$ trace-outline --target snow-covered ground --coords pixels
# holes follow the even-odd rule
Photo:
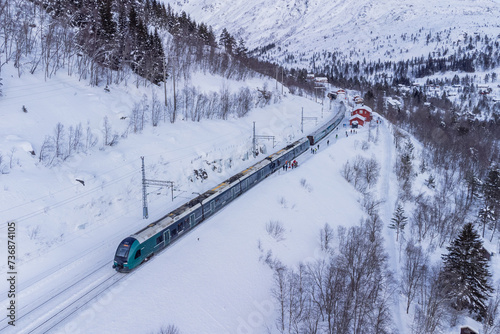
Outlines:
[[[151,96],[151,88],[130,86],[111,87],[109,93],[98,87],[89,87],[86,82],[61,74],[45,82],[41,76],[22,75],[20,79],[9,65],[3,67],[3,95],[0,100],[0,151],[3,157],[0,196],[0,237],[4,246],[7,239],[7,222],[16,221],[17,318],[21,317],[35,306],[62,290],[74,291],[71,285],[87,273],[97,271],[96,282],[114,272],[111,266],[116,247],[122,239],[191,198],[264,157],[250,158],[252,126],[256,123],[257,135],[276,135],[275,148],[270,141],[259,144],[268,154],[303,136],[301,132],[300,115],[317,117],[319,122],[309,121],[304,123],[304,133],[309,132],[334,114],[335,107],[288,95],[280,103],[255,109],[245,118],[227,120],[179,121],[174,124],[164,123],[155,128],[149,126],[140,134],[126,133],[127,120],[134,103],[146,95]],[[187,297],[184,292],[197,286],[210,296],[215,291],[208,273],[226,276],[224,286],[246,286],[233,273],[243,270],[241,264],[250,260],[237,257],[242,254],[256,260],[248,268],[253,271],[258,267],[257,242],[260,237],[265,242],[265,220],[258,224],[253,220],[275,211],[268,200],[260,205],[253,199],[262,196],[258,188],[234,203],[244,214],[228,219],[232,222],[228,227],[224,212],[208,221],[171,247],[149,264],[127,277],[116,296],[127,298],[130,283],[144,285],[142,273],[155,272],[147,275],[165,281],[160,289],[179,296],[164,299],[175,310]],[[120,142],[114,147],[104,147],[101,143],[50,168],[38,162],[38,154],[45,136],[53,136],[56,123],[64,124],[67,136],[70,127],[82,123],[84,129],[89,128],[96,137],[102,137],[103,117],[108,117],[113,132],[120,134]],[[142,220],[141,156],[145,157],[147,179],[175,181],[174,201],[170,201],[170,189],[148,188],[149,220]],[[124,305],[128,311],[139,312],[137,306],[114,298],[105,308],[109,313],[105,322],[86,321],[78,327],[92,326],[87,332],[116,332],[118,327],[108,325],[113,314],[122,320],[124,309],[116,313],[110,307]],[[199,294],[193,290],[191,297],[195,299],[186,304],[192,315],[196,308],[224,310],[224,298],[195,302]],[[223,84],[237,90],[242,83],[198,75],[197,81],[202,89],[219,89]],[[262,284],[247,279],[246,294],[258,300],[268,295],[269,280],[262,274]],[[8,328],[8,332],[28,331],[39,315],[32,313],[18,320],[16,328]],[[146,317],[141,321],[129,316],[138,328],[153,328],[160,323]],[[252,89],[274,85],[273,80],[255,79],[245,83]],[[218,317],[220,312],[214,316],[216,324],[230,332],[234,324]],[[230,306],[243,315],[251,304],[242,300]],[[2,308],[7,306],[7,284],[3,279],[1,301]],[[209,173],[206,180],[196,179],[194,169],[204,169]],[[187,253],[196,249],[191,244],[206,246],[206,251],[193,253],[195,257],[190,259]],[[160,271],[154,267],[164,259],[168,262],[171,257],[176,260]],[[181,321],[176,314],[171,321],[184,329],[191,320]],[[145,303],[153,297],[149,292],[131,288],[141,294]],[[311,206],[317,206],[316,198],[322,192],[309,195]],[[238,290],[227,289],[226,295],[238,296]],[[0,265],[3,276],[7,271],[7,260]],[[187,267],[202,271],[187,275]],[[6,245],[0,251],[5,260],[7,253]],[[293,189],[283,189],[283,196],[287,196]],[[108,314],[100,309],[94,316]],[[156,287],[157,283],[150,282],[145,286]],[[244,218],[250,218],[250,225],[244,223]],[[183,268],[174,268],[175,261]],[[5,325],[7,319],[2,319],[1,328]],[[318,232],[310,229],[311,237]],[[186,333],[196,330],[186,327]],[[298,178],[294,185],[301,187]],[[355,201],[350,204],[355,212]],[[24,104],[28,112],[21,111]],[[245,246],[248,251],[238,251]],[[183,276],[173,276],[173,271]]]
[[[16,328],[6,327],[5,333],[29,333],[38,320],[61,308],[68,299],[113,275],[112,262],[117,245],[122,239],[207,189],[311,131],[334,114],[335,104],[322,104],[287,94],[279,103],[252,110],[249,115],[241,119],[167,122],[155,128],[148,125],[142,134],[127,133],[114,147],[104,147],[100,144],[51,168],[44,166],[29,151],[38,152],[45,135],[52,135],[55,124],[60,121],[66,128],[81,122],[99,137],[104,116],[108,117],[113,130],[123,135],[127,121],[120,118],[129,114],[134,102],[151,93],[151,88],[129,86],[111,87],[110,93],[61,74],[45,83],[39,76],[24,76],[20,78],[6,65],[2,71],[12,71],[4,80],[3,95],[0,99],[0,149],[4,174],[0,174],[0,223],[1,257],[6,260],[7,221],[16,221],[17,265],[17,314],[19,318]],[[393,213],[397,192],[392,165],[396,158],[390,126],[384,121],[371,130],[373,136],[378,126],[378,141],[363,149],[369,131],[365,128],[347,137],[343,127],[323,141],[317,154],[306,153],[298,159],[300,168],[276,173],[130,274],[118,274],[122,279],[112,288],[67,318],[63,324],[49,332],[71,333],[157,332],[162,326],[173,324],[185,333],[275,333],[276,308],[270,292],[273,282],[272,272],[263,260],[269,251],[287,265],[293,266],[322,256],[319,243],[319,230],[327,223],[333,227],[357,225],[365,215],[359,203],[361,196],[341,175],[340,171],[345,162],[359,155],[376,158],[382,167],[377,189],[378,198],[385,201],[380,210],[390,268],[398,275],[400,259],[394,232],[386,227]],[[148,188],[149,220],[142,220],[141,156],[145,157],[147,179],[173,180],[177,184],[172,202],[169,189]],[[266,153],[249,159],[253,121],[257,123],[257,135],[276,135],[276,146],[264,141]],[[200,75],[196,80],[204,90],[225,85],[237,90],[243,84]],[[396,295],[392,318],[400,333],[407,333],[409,321]],[[279,220],[285,228],[284,240],[276,241],[266,231],[266,223]],[[47,314],[27,311],[61,292],[61,296],[43,309]],[[275,85],[272,80],[256,79],[246,83],[251,88]],[[8,302],[6,281],[2,278],[0,305],[5,310]],[[318,123],[307,121],[301,134],[300,116],[303,107],[305,116],[318,117]],[[194,170],[202,168],[208,172],[208,178],[202,181],[194,176]],[[5,261],[0,264],[0,275],[6,277],[7,267]],[[86,280],[71,287],[90,272],[95,273]],[[498,259],[494,257],[493,267],[498,268]],[[22,112],[22,105],[27,107],[28,113]],[[3,317],[0,328],[7,323]]]
[[[66,325],[69,330],[83,333],[90,332],[111,333],[127,331],[136,332],[145,332],[157,330],[163,325],[174,324],[184,333],[266,333],[268,328],[275,331],[276,308],[270,293],[273,282],[272,272],[262,259],[268,251],[288,265],[294,265],[324,256],[321,252],[319,242],[319,230],[327,223],[334,227],[357,225],[364,214],[358,202],[360,194],[340,176],[340,168],[348,160],[360,154],[368,157],[379,155],[387,149],[393,149],[389,131],[385,124],[381,126],[381,141],[366,151],[362,150],[362,142],[367,140],[367,132],[362,130],[357,134],[346,136],[343,128],[329,136],[330,145],[323,141],[317,154],[305,153],[299,159],[299,169],[278,172],[236,200],[227,208],[198,227],[131,275],[118,289],[94,304]],[[286,230],[283,241],[277,241],[267,234],[265,224],[272,220],[282,222]]]
[[[313,0],[309,1],[281,0],[276,1],[266,0],[251,1],[239,0],[230,1],[212,0],[163,0],[175,10],[185,10],[193,19],[212,25],[218,37],[224,27],[232,34],[245,40],[249,49],[260,48],[272,43],[277,46],[267,54],[273,59],[283,59],[286,54],[293,54],[295,63],[301,66],[310,65],[310,56],[316,53],[316,61],[322,55],[335,52],[339,52],[352,60],[397,60],[428,55],[430,52],[456,48],[463,39],[463,32],[471,35],[475,33],[486,34],[493,38],[497,37],[499,29],[498,20],[500,13],[499,0],[446,0],[435,2],[415,0],[400,1],[394,0]],[[437,32],[441,34],[437,40],[427,43],[427,36],[436,37]]]

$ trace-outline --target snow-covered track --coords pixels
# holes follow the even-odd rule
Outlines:
[[[46,299],[36,302],[34,307],[27,306],[19,310],[19,316],[16,320],[16,326],[12,327],[7,324],[7,319],[2,320],[0,326],[0,332],[10,333],[9,328],[17,333],[45,333],[49,332],[61,324],[72,315],[76,312],[111,288],[126,276],[109,270],[109,261],[105,264],[92,272],[52,294]]]

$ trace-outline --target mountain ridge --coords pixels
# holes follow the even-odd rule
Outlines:
[[[403,3],[393,0],[371,1],[328,1],[322,0],[304,1],[288,0],[248,2],[239,0],[228,3],[218,0],[186,0],[170,2],[166,0],[175,10],[184,10],[196,20],[202,20],[213,26],[217,34],[223,27],[246,40],[250,49],[264,46],[273,43],[281,50],[269,57],[280,60],[285,52],[308,57],[319,50],[340,51],[347,54],[356,49],[365,49],[370,58],[387,56],[386,51],[379,43],[370,43],[374,38],[393,37],[398,39],[393,56],[400,50],[409,49],[409,52],[400,52],[399,59],[407,59],[416,54],[425,55],[431,50],[420,43],[409,45],[398,40],[401,34],[434,33],[450,29],[450,34],[446,37],[450,41],[457,41],[464,32],[471,34],[477,32],[489,34],[496,37],[500,32],[500,25],[497,18],[500,17],[500,2],[496,0],[467,0],[455,1],[447,0],[436,3],[424,3],[414,0]]]

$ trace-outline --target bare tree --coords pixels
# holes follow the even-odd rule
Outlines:
[[[154,127],[158,126],[160,119],[162,109],[162,105],[158,98],[155,90],[152,91],[151,112],[151,118],[152,126]]]
[[[238,99],[237,116],[239,117],[243,117],[248,114],[253,104],[253,97],[249,88],[245,87],[246,88],[241,88],[239,92]]]
[[[283,226],[282,222],[278,221],[269,221],[266,225],[266,229],[267,233],[277,241],[281,241],[285,239],[285,229]]]
[[[154,334],[180,334],[180,330],[174,325],[170,324],[170,325],[163,327],[162,326],[158,332],[154,332]]]
[[[330,251],[330,243],[333,239],[334,233],[333,234],[333,229],[331,227],[328,223],[325,223],[324,227],[320,231],[320,240],[321,250],[326,252]]]
[[[109,120],[107,116],[105,116],[103,122],[103,131],[102,129],[104,140],[104,146],[106,146],[110,145],[111,139],[112,141],[111,126]]]
[[[64,153],[64,148],[65,134],[64,127],[59,121],[59,124],[58,122],[54,131],[54,138],[55,158],[57,158],[62,157]]]
[[[92,132],[89,121],[88,123],[87,121],[86,137],[85,146],[85,150],[87,150],[97,145],[98,141],[98,139]]]
[[[143,130],[142,126],[143,124],[141,121],[141,108],[140,104],[136,102],[133,106],[131,112],[131,114],[129,118],[129,126],[133,129],[131,130],[135,133],[141,132]]]
[[[274,286],[272,290],[272,294],[275,299],[278,303],[279,309],[278,320],[277,318],[276,324],[277,328],[280,333],[285,333],[285,327],[286,317],[287,309],[286,311],[288,295],[287,297],[286,278],[287,269],[282,264],[275,266],[274,271]]]
[[[439,277],[440,267],[429,267],[423,276],[424,279],[418,294],[419,300],[415,308],[414,319],[411,328],[413,333],[430,333],[428,334],[440,333],[441,328],[448,314],[448,308],[446,299],[441,292]]]
[[[47,136],[46,136],[43,143],[42,144],[39,151],[39,162],[44,162],[48,160],[50,160],[49,164],[53,159],[54,141],[53,137]]]
[[[486,311],[486,314],[483,320],[483,330],[484,334],[494,334],[500,332],[500,280],[497,285],[496,292],[489,301]]]
[[[364,167],[363,170],[363,175],[367,185],[370,187],[376,184],[377,181],[380,174],[380,166],[376,159],[373,157],[369,159],[365,159],[363,162]]]
[[[351,168],[351,164],[348,160],[343,166],[341,171],[341,175],[344,177],[347,182],[351,183],[354,179],[354,171],[352,167]]]
[[[410,306],[415,298],[417,293],[420,289],[420,285],[423,284],[423,275],[426,273],[428,264],[428,257],[424,255],[421,247],[414,244],[413,239],[410,239],[406,247],[405,251],[404,264],[402,269],[401,286],[402,293],[406,298],[406,312],[409,313]]]
[[[230,110],[230,95],[228,87],[225,86],[225,85],[221,87],[220,94],[220,117],[224,120],[226,120],[229,114]]]

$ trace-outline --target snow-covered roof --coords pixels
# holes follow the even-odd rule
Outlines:
[[[355,108],[354,108],[353,112],[358,111],[356,110],[361,110],[363,109],[371,113],[373,112],[371,108],[367,106],[360,106]]]
[[[401,106],[401,103],[399,101],[395,100],[390,100],[386,101],[392,106],[397,107],[397,106]]]
[[[350,121],[356,119],[363,120],[361,121],[366,121],[367,119],[367,118],[361,115],[357,114],[354,115],[349,118]]]

